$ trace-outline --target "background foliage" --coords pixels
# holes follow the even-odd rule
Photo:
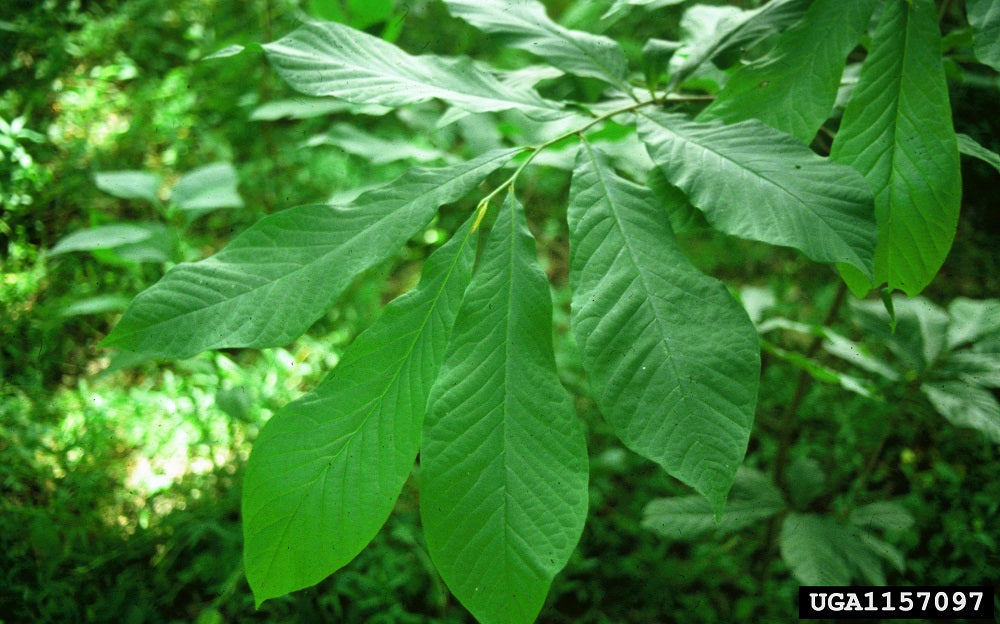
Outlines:
[[[0,621],[305,621],[465,622],[471,618],[449,595],[425,553],[415,490],[408,485],[376,541],[342,571],[313,588],[268,602],[256,612],[243,574],[239,503],[244,462],[263,421],[318,380],[359,332],[381,314],[383,303],[414,286],[424,259],[474,208],[460,205],[411,239],[400,253],[351,283],[333,310],[294,343],[265,351],[225,350],[174,362],[128,360],[95,348],[128,300],[177,262],[205,257],[263,215],[394,178],[416,163],[447,164],[468,141],[491,146],[523,128],[458,123],[459,130],[432,131],[440,110],[433,106],[390,114],[374,105],[368,117],[348,117],[332,102],[306,102],[286,89],[255,50],[216,61],[198,60],[227,46],[265,43],[295,29],[303,12],[339,20],[415,51],[482,56],[515,67],[522,53],[463,26],[435,2],[294,2],[290,0],[153,2],[149,0],[17,2],[0,17],[0,84],[0,263]],[[761,320],[781,318],[809,327],[827,325],[889,362],[899,379],[861,374],[827,351],[812,355],[837,375],[803,389],[793,429],[783,426],[787,404],[794,402],[801,363],[785,355],[808,350],[812,330],[775,328],[763,363],[761,397],[746,465],[767,472],[784,452],[798,483],[814,483],[791,502],[797,513],[842,512],[870,502],[893,499],[913,518],[912,526],[879,533],[906,557],[905,569],[886,568],[889,584],[989,584],[1000,578],[998,447],[976,431],[948,426],[922,392],[906,382],[910,365],[888,338],[865,328],[861,307],[824,323],[837,295],[837,276],[797,254],[704,231],[678,235],[697,268],[740,287],[747,308],[760,301]],[[578,345],[569,333],[568,238],[561,209],[570,190],[565,168],[544,167],[519,188],[556,293],[555,357],[586,431],[591,464],[590,513],[580,545],[552,588],[540,620],[558,622],[662,621],[785,620],[792,618],[796,581],[778,554],[780,527],[764,521],[737,532],[682,539],[658,535],[648,504],[689,493],[656,467],[621,447],[597,412],[578,365]],[[993,168],[963,156],[963,202],[956,243],[926,296],[945,308],[958,297],[986,299],[1000,294]],[[997,152],[997,72],[972,62],[974,42],[961,3],[944,2],[939,9],[955,128]],[[600,20],[610,2],[547,2],[559,22],[619,39],[633,60],[648,37],[678,40],[680,9]],[[233,163],[242,204],[192,216],[175,193],[184,175],[219,161]],[[88,227],[141,224],[143,246],[104,237],[91,251],[44,255],[66,236]],[[97,174],[124,169],[156,174],[143,199],[124,199]],[[550,83],[547,89],[597,94],[598,85],[583,78]],[[837,385],[847,373],[870,380],[873,400]]]

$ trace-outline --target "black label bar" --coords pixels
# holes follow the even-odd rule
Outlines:
[[[800,586],[799,591],[799,619],[935,619],[940,620],[972,618],[993,620],[995,615],[994,588],[987,586],[955,586],[949,587],[927,586],[895,587],[861,586]]]

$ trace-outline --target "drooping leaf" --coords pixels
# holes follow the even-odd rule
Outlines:
[[[372,133],[360,130],[350,123],[334,124],[325,133],[311,137],[305,144],[310,147],[321,145],[331,145],[347,153],[366,159],[373,164],[383,164],[405,160],[411,160],[419,162],[428,162],[438,160],[453,160],[453,157],[444,151],[419,145],[415,141],[402,138],[391,139],[376,136]]]
[[[973,386],[985,388],[1000,388],[1000,348],[982,352],[969,350],[963,350],[957,353],[950,353],[936,371],[936,376],[942,379],[957,380]]]
[[[976,300],[960,297],[955,299],[949,304],[948,311],[950,318],[947,334],[947,343],[950,349],[963,345],[973,343],[992,335],[1000,334],[1000,299]]]
[[[809,514],[792,513],[786,516],[782,524],[779,542],[782,557],[789,566],[796,579],[803,585],[848,585],[851,579],[851,567],[845,560],[839,546],[843,538],[841,534],[841,526],[833,520]]]
[[[766,340],[761,340],[761,347],[766,353],[795,366],[821,382],[838,385],[847,390],[871,399],[874,395],[874,388],[868,380],[850,375],[829,367],[807,356],[799,351],[781,348]]]
[[[103,262],[117,265],[148,262],[159,263],[166,262],[172,258],[175,248],[176,234],[164,224],[155,222],[121,222],[113,224],[100,226],[72,233],[61,239],[45,255],[50,256],[79,251],[87,251]]]
[[[905,557],[898,549],[893,546],[869,533],[863,533],[860,537],[861,541],[867,548],[873,554],[891,565],[900,572],[905,571]],[[878,578],[880,574],[881,582],[875,584],[880,585],[884,585],[885,581],[881,566],[879,566],[876,574],[871,576]]]
[[[78,251],[91,251],[101,249],[110,249],[128,244],[141,242],[150,238],[153,234],[141,223],[132,224],[126,223],[117,223],[87,229],[72,233],[60,239],[46,255],[51,256]]]
[[[697,271],[678,249],[667,216],[646,189],[617,176],[602,154],[585,142],[579,153],[571,184],[568,214],[571,248],[570,275],[573,286],[572,326],[601,411],[628,447],[657,463],[708,499],[716,513],[720,512],[747,445],[756,402],[759,373],[758,335],[744,310],[721,283]]]
[[[647,186],[652,192],[657,201],[664,209],[669,217],[671,228],[675,233],[680,233],[705,229],[709,227],[703,213],[691,204],[684,192],[669,182],[661,170],[657,167],[653,167],[647,174]]]
[[[389,515],[413,465],[418,450],[427,398],[443,357],[454,319],[472,272],[475,245],[470,236],[471,220],[427,260],[420,286],[390,303],[375,324],[356,338],[332,373],[314,390],[280,410],[264,427],[251,454],[243,486],[244,555],[247,577],[258,605],[264,600],[313,585],[349,562],[370,542]]]
[[[875,228],[871,213],[871,194],[864,179],[853,170],[820,157],[790,136],[754,120],[728,125],[693,122],[681,116],[652,113],[639,116],[639,132],[653,160],[671,183],[685,191],[692,204],[699,208],[714,227],[735,236],[796,248],[815,261],[848,263],[862,271],[870,272],[875,242]]]
[[[204,61],[216,59],[232,57],[241,54],[246,49],[260,49],[257,45],[244,46],[239,44],[230,44],[210,54],[203,56],[200,60]]]
[[[98,295],[77,300],[68,305],[60,310],[60,316],[67,317],[82,315],[102,314],[108,312],[124,310],[131,299],[123,295]]]
[[[237,189],[238,175],[232,164],[228,162],[219,162],[200,167],[185,174],[172,189],[170,200],[182,210],[200,214],[219,208],[238,208],[245,205]]]
[[[993,151],[983,146],[970,136],[959,132],[956,136],[958,141],[958,146],[960,153],[969,156],[976,158],[991,166],[1000,174],[1000,155]]]
[[[867,28],[877,0],[816,0],[809,8],[804,17],[781,36],[772,52],[762,59],[741,67],[733,74],[713,103],[699,116],[699,120],[719,119],[731,123],[756,118],[773,127],[796,137],[805,144],[809,144],[822,124],[829,116],[835,103],[847,56]]]
[[[898,289],[913,297],[931,281],[946,257],[955,234],[961,198],[960,162],[942,63],[935,5],[931,0],[889,0],[875,35],[870,51],[832,147],[831,158],[861,171],[875,193],[875,215],[878,225],[878,243],[875,255],[874,280],[870,280],[849,269],[842,269],[842,275],[855,294],[862,296],[872,287],[887,283],[890,289]]]
[[[155,203],[158,202],[157,193],[161,184],[161,177],[150,172],[134,171],[110,171],[94,173],[94,178],[96,186],[103,191],[117,197],[124,199],[140,199]]]
[[[376,116],[386,115],[392,108],[375,105],[360,105],[333,98],[318,98],[298,96],[294,98],[273,101],[264,103],[257,107],[251,112],[250,119],[254,121],[272,121],[285,118],[296,119],[304,119],[340,113],[362,114]]]
[[[910,299],[897,296],[892,299],[896,317],[896,329],[891,328],[889,315],[881,302],[868,301],[852,302],[851,307],[854,318],[865,334],[884,343],[909,371],[922,372],[932,365],[946,349],[949,318],[945,311],[928,300],[921,297]]]
[[[581,534],[587,507],[587,457],[584,438],[569,395],[556,377],[552,343],[551,302],[547,280],[537,262],[535,247],[520,205],[511,194],[505,202],[462,305],[445,360],[431,394],[421,453],[421,515],[430,556],[453,594],[483,623],[531,623],[539,612],[553,577],[565,565]]]
[[[533,91],[507,86],[475,66],[467,59],[449,59],[432,56],[412,56],[392,44],[352,28],[332,22],[311,22],[277,41],[263,45],[269,60],[286,82],[300,92],[314,96],[332,96],[357,104],[397,107],[437,98],[470,113],[516,109],[533,118],[552,119],[561,117],[558,104],[544,100]]]
[[[981,432],[994,443],[1000,444],[1000,404],[989,390],[958,381],[927,382],[920,387],[936,410],[955,426],[972,428]]]
[[[602,20],[616,21],[629,12],[634,7],[641,7],[646,10],[650,11],[670,6],[681,4],[687,0],[615,0],[611,7],[602,15]]]
[[[771,0],[758,9],[740,12],[721,20],[711,32],[697,37],[677,53],[668,90],[672,90],[682,83],[703,63],[742,47],[749,47],[769,34],[782,31],[800,19],[807,9],[812,0]],[[716,8],[697,5],[687,11],[710,9]]]
[[[711,506],[704,497],[694,496],[654,499],[644,508],[642,526],[664,536],[676,539],[691,539],[710,532],[731,533],[779,513],[786,506],[781,493],[766,475],[744,465],[736,474],[721,521],[717,523]]]
[[[849,521],[853,524],[862,528],[875,528],[888,531],[905,531],[911,528],[915,522],[913,517],[907,509],[899,503],[894,501],[880,501],[855,508],[850,512]]]
[[[990,66],[995,70],[1000,71],[1000,7],[995,0],[966,0],[966,7],[968,20],[973,29],[974,51],[976,56],[981,62]]]
[[[499,35],[502,43],[542,57],[553,66],[571,74],[600,79],[626,92],[630,91],[626,78],[627,63],[624,53],[618,43],[608,37],[568,29],[551,20],[547,15],[544,6],[535,0],[493,0],[486,2],[475,0],[443,0],[451,14],[492,35]]]
[[[297,207],[264,218],[205,261],[177,265],[149,289],[139,294],[104,344],[162,357],[183,358],[208,349],[223,347],[261,347],[281,345],[300,335],[331,306],[345,287],[362,271],[389,257],[431,219],[440,206],[465,196],[487,175],[507,162],[517,150],[500,150],[452,167],[433,169],[413,169],[395,181],[359,196],[350,207],[316,205]]]

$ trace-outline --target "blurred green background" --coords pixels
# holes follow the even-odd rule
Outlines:
[[[416,163],[443,164],[477,142],[519,142],[518,127],[470,122],[435,132],[438,105],[354,117],[332,105],[305,104],[282,84],[254,45],[276,39],[310,15],[345,21],[415,53],[468,54],[514,68],[524,57],[499,48],[428,1],[6,0],[0,13],[0,531],[0,622],[471,622],[435,573],[422,541],[412,479],[383,532],[351,565],[315,587],[255,608],[242,572],[239,501],[242,469],[259,428],[275,410],[313,386],[387,301],[415,284],[422,260],[476,202],[451,207],[392,261],[368,272],[306,336],[279,349],[215,351],[176,363],[107,352],[97,346],[130,299],[177,262],[204,258],[262,215],[392,179]],[[1000,581],[1000,489],[998,447],[976,430],[952,427],[907,384],[875,380],[875,398],[859,397],[834,383],[806,382],[799,399],[792,399],[802,372],[793,362],[766,352],[760,406],[746,464],[768,471],[782,447],[792,459],[807,459],[825,474],[826,488],[806,509],[836,514],[858,503],[899,500],[916,521],[912,528],[886,537],[907,559],[903,571],[889,569],[889,584],[992,584]],[[594,408],[568,332],[567,246],[564,219],[568,172],[543,165],[521,189],[554,290],[560,372],[590,433],[591,511],[580,547],[553,586],[541,622],[789,621],[794,618],[796,582],[776,552],[773,524],[762,523],[738,533],[684,541],[667,539],[642,526],[643,509],[654,498],[690,493],[660,470],[621,447]],[[681,237],[694,263],[780,316],[807,324],[822,324],[839,291],[835,273],[796,254],[703,231]],[[944,307],[957,297],[1000,297],[996,172],[979,161],[963,158],[964,207],[954,250],[926,296]],[[961,62],[968,43],[960,3],[945,3],[941,22],[955,59],[948,62],[956,128],[994,150],[1000,149],[1000,103],[996,73]],[[599,20],[609,2],[546,2],[563,23],[608,32],[636,59],[646,38],[677,39],[677,12],[631,15],[611,24]],[[237,176],[226,184],[242,201],[221,209],[188,210],[175,191],[189,173],[212,163],[231,163]],[[68,235],[84,229],[131,223],[140,240],[128,244],[105,240],[82,251],[45,255]],[[98,188],[99,173],[124,170],[155,173],[154,197],[126,199],[122,186]],[[887,345],[854,324],[848,305],[831,319],[837,330],[881,353]],[[550,95],[592,99],[595,86],[578,80],[549,84]],[[810,338],[789,331],[768,338],[783,350],[807,352]],[[239,55],[201,60],[229,45],[250,46]],[[782,416],[792,401],[798,408],[789,429]],[[835,371],[845,367],[820,353],[816,356]]]

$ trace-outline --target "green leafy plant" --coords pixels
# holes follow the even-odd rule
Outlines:
[[[552,302],[519,191],[531,163],[550,161],[572,169],[568,208],[573,331],[597,404],[624,444],[697,491],[698,526],[744,522],[725,505],[746,450],[757,399],[760,363],[758,335],[744,309],[723,284],[689,264],[673,231],[707,226],[734,236],[796,249],[813,261],[836,264],[856,295],[879,287],[915,295],[934,277],[952,243],[960,202],[959,144],[952,127],[935,6],[930,0],[773,0],[754,10],[693,5],[682,16],[683,41],[651,43],[635,68],[617,41],[553,22],[539,2],[444,0],[451,15],[550,64],[526,70],[563,87],[535,90],[537,79],[462,58],[412,54],[342,23],[312,22],[263,48],[283,80],[305,95],[336,99],[356,107],[418,107],[433,99],[447,105],[437,122],[441,128],[471,118],[502,119],[530,141],[478,151],[450,167],[416,168],[343,204],[310,204],[266,216],[208,259],[174,266],[156,285],[137,296],[104,344],[158,357],[183,358],[213,348],[281,346],[304,333],[363,271],[386,260],[430,223],[441,208],[478,193],[476,209],[425,262],[420,284],[388,305],[380,318],[356,339],[322,384],[278,412],[260,433],[247,467],[243,500],[246,574],[258,602],[315,584],[353,559],[384,525],[419,454],[420,511],[430,556],[452,593],[483,622],[530,622],[538,615],[552,579],[566,563],[581,534],[587,511],[588,462],[583,428],[557,375],[552,344]],[[879,556],[894,561],[868,529],[879,524],[863,517],[850,532],[811,515],[789,516],[781,547],[801,579],[839,561],[838,572],[822,579],[881,578]],[[870,41],[842,117],[835,109],[846,64],[861,40]],[[802,546],[816,535],[869,545],[837,555]],[[632,10],[670,9],[675,2],[617,2],[611,16]],[[762,511],[780,509],[781,493],[761,483],[749,489],[770,501]],[[576,79],[602,84],[599,97],[573,87]],[[514,170],[481,192],[505,166]],[[579,94],[558,101],[541,93]]]
[[[924,298],[893,298],[888,309],[882,302],[860,301],[852,305],[855,324],[866,338],[864,343],[853,341],[828,327],[799,323],[778,316],[758,323],[765,351],[818,379],[887,405],[898,404],[910,407],[914,396],[923,395],[924,402],[906,413],[935,411],[957,426],[976,429],[992,442],[1000,444],[1000,405],[990,391],[1000,386],[1000,300],[955,299],[946,311]],[[737,473],[721,523],[716,523],[707,502],[698,496],[662,498],[649,503],[644,512],[643,526],[669,539],[688,540],[709,534],[724,535],[776,516],[780,525],[778,541],[782,558],[800,583],[811,585],[845,585],[856,579],[872,585],[886,585],[885,562],[902,573],[905,561],[902,553],[871,530],[897,534],[910,529],[915,521],[909,511],[898,501],[881,501],[858,506],[845,505],[840,513],[826,514],[807,511],[817,498],[828,493],[827,476],[817,462],[803,456],[786,466],[787,493],[777,486],[769,476],[745,466]],[[778,331],[804,334],[818,339],[824,352],[851,365],[851,372],[840,371],[801,353],[783,350],[767,338]],[[850,504],[876,467],[884,441],[847,494]],[[902,424],[902,408],[889,411],[893,429]]]
[[[828,327],[799,324],[780,318],[769,319],[758,327],[763,335],[781,329],[809,334],[821,338],[824,351],[852,365],[853,374],[830,369],[813,360],[789,357],[768,343],[768,349],[782,358],[790,359],[821,380],[836,383],[863,396],[891,402],[896,397],[911,395],[910,389],[915,390],[925,398],[931,408],[954,425],[976,429],[993,442],[1000,443],[1000,405],[990,390],[1000,387],[1000,301],[958,298],[949,305],[947,311],[921,297],[910,299],[895,297],[891,306],[892,314],[879,302],[856,302],[853,306],[855,321],[871,344],[852,341]],[[865,375],[874,377],[884,388],[862,380]],[[884,355],[875,352],[880,348],[888,352]]]
[[[163,179],[154,173],[134,170],[99,172],[94,175],[96,186],[107,193],[124,200],[148,202],[158,207],[168,220],[188,224],[201,216],[218,209],[243,207],[243,201],[237,190],[237,172],[229,162],[220,162],[200,167],[180,177],[170,190],[168,203],[164,204],[158,196]],[[148,263],[164,264],[181,261],[187,254],[179,242],[184,226],[154,221],[117,221],[74,232],[60,239],[45,255],[50,258],[73,252],[89,252],[100,261],[115,264]],[[77,300],[63,311],[63,315],[94,314],[125,308],[129,300],[122,295],[106,294]]]

